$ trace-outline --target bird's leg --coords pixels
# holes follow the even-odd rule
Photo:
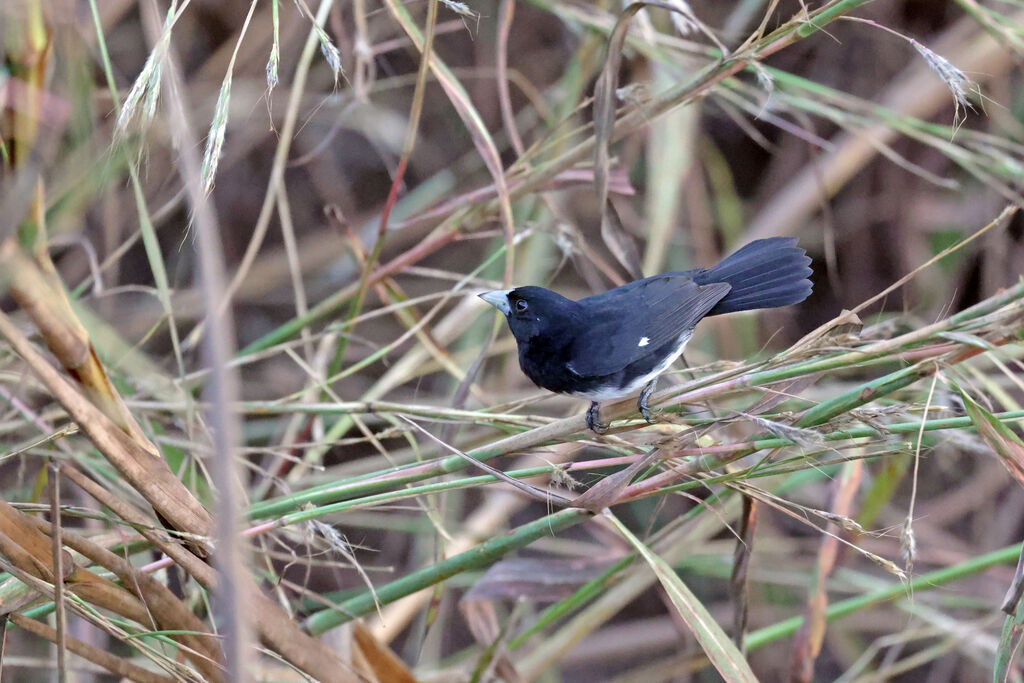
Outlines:
[[[608,429],[609,425],[600,422],[599,411],[599,403],[595,401],[592,401],[586,413],[586,423],[588,428],[598,434],[605,432]]]
[[[640,413],[649,424],[654,424],[655,421],[648,405],[648,399],[653,392],[658,378],[654,378],[643,388],[639,396],[637,404]]]

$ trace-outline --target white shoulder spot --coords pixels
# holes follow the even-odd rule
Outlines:
[[[640,339],[640,340],[638,344],[638,347],[644,347],[648,345],[649,343],[649,338],[645,336]]]

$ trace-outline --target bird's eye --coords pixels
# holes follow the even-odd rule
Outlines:
[[[515,302],[515,307],[517,312],[520,313],[525,312],[528,308],[528,303],[524,300],[520,299]]]

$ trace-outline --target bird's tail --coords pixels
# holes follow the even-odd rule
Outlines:
[[[732,286],[731,291],[707,315],[713,315],[753,309],[781,307],[803,301],[812,291],[810,259],[804,250],[796,246],[798,239],[778,237],[753,241],[727,257],[717,265],[701,273],[693,278],[700,285],[725,282]]]

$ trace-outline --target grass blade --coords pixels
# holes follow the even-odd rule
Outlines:
[[[704,606],[683,582],[675,571],[659,556],[653,552],[607,509],[604,514],[645,560],[657,576],[680,616],[694,635],[712,664],[727,681],[754,682],[758,680],[738,648],[718,624]]]

